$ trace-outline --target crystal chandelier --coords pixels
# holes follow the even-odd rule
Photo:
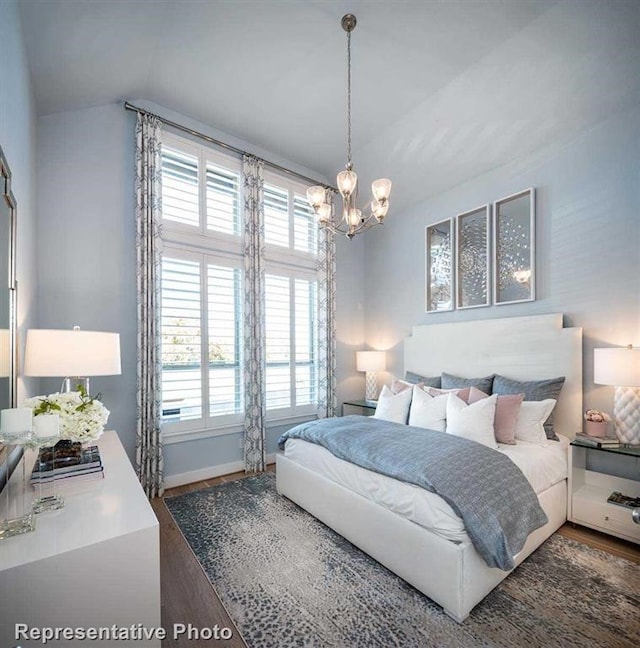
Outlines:
[[[366,216],[356,205],[358,192],[356,175],[351,157],[351,33],[357,24],[356,17],[351,14],[346,14],[340,22],[347,35],[347,162],[345,170],[337,174],[337,187],[342,197],[343,207],[341,217],[336,221],[330,193],[324,186],[312,186],[307,191],[307,199],[318,217],[319,224],[335,233],[345,234],[350,240],[357,233],[362,232],[377,224],[382,224],[389,208],[389,197],[392,184],[390,180],[385,178],[376,180],[372,183],[372,189],[373,199],[368,205],[369,212]]]

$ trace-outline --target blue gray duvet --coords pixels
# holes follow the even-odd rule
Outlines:
[[[297,438],[323,446],[335,456],[367,469],[419,486],[442,497],[462,519],[472,543],[487,565],[508,571],[514,567],[513,557],[521,550],[529,534],[546,523],[547,519],[532,488],[518,467],[506,456],[481,444],[448,434],[392,423],[371,417],[347,416],[313,421],[299,425],[284,433],[278,441],[282,449],[288,438]]]

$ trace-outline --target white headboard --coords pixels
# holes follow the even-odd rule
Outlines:
[[[443,371],[464,377],[477,377],[497,373],[516,380],[536,380],[565,376],[566,380],[554,412],[554,429],[571,439],[582,427],[582,328],[563,328],[562,313],[531,316],[422,325],[413,328],[412,336],[404,340],[404,369],[426,376],[437,376]]]

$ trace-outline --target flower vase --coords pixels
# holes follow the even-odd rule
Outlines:
[[[599,422],[586,420],[585,423],[585,431],[588,436],[601,438],[606,437],[607,429],[607,422],[603,421]]]

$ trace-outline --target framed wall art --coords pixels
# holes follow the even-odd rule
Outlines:
[[[490,302],[489,287],[489,204],[457,215],[455,228],[456,236],[456,273],[456,305],[458,309],[474,308],[488,306]]]
[[[453,283],[453,219],[448,219],[426,227],[426,312],[440,312],[449,311],[454,308]]]
[[[530,301],[535,300],[535,190],[531,188],[494,202],[493,217],[493,240],[494,257],[493,290],[495,304],[499,305]]]

